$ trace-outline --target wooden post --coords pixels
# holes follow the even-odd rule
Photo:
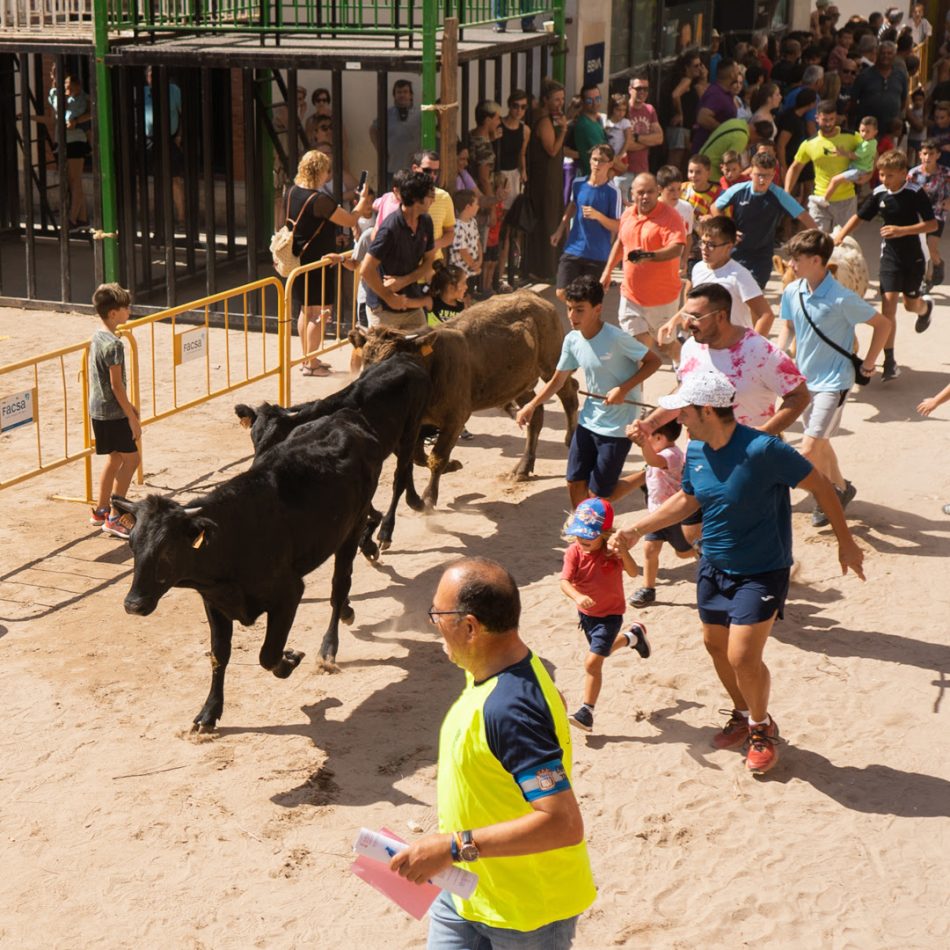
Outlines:
[[[438,112],[439,124],[442,179],[443,186],[451,195],[456,189],[457,166],[456,143],[459,137],[458,74],[458,48],[459,22],[458,18],[446,18],[444,22],[441,56],[440,104],[445,107]]]

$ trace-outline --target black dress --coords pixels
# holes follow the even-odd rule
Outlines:
[[[294,253],[300,256],[301,265],[311,263],[336,250],[337,228],[329,219],[338,207],[336,201],[322,190],[315,191],[292,184],[287,199],[289,220],[296,220],[310,197],[314,196],[296,227],[293,247]],[[335,301],[336,278],[336,267],[329,267],[308,272],[304,277],[295,280],[292,293],[295,313],[299,313],[301,307],[331,306]]]

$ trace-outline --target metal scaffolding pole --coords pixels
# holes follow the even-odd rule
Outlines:
[[[101,192],[101,221],[104,277],[107,282],[118,280],[119,252],[117,238],[117,205],[111,85],[111,76],[104,60],[109,51],[108,28],[108,0],[94,0],[94,18],[96,93],[96,103],[99,169],[99,180]]]

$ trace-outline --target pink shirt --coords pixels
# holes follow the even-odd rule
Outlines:
[[[581,593],[592,598],[595,604],[592,609],[579,611],[589,616],[600,617],[625,613],[626,606],[623,589],[623,566],[621,558],[607,555],[605,545],[590,553],[585,551],[574,541],[565,552],[561,578],[567,580]]]
[[[678,377],[680,383],[692,372],[705,372],[714,369],[725,375],[736,389],[735,415],[738,422],[751,427],[761,427],[775,414],[775,397],[784,397],[806,380],[792,359],[751,328],[733,346],[723,349],[713,349],[690,338],[682,346]]]
[[[374,230],[379,228],[386,218],[400,207],[400,200],[395,196],[394,192],[391,191],[376,199],[373,206],[377,213],[376,222],[374,226]]]
[[[646,484],[648,492],[648,509],[652,512],[681,489],[683,467],[685,459],[684,453],[674,444],[658,452],[660,456],[665,459],[667,468],[648,466],[646,470]]]
[[[642,136],[648,134],[658,122],[658,118],[655,108],[649,104],[644,104],[640,106],[628,108],[628,118],[631,124],[631,132]],[[628,172],[639,174],[649,171],[649,148],[645,148],[626,153]]]

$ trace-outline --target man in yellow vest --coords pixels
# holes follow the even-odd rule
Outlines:
[[[429,950],[459,947],[514,945],[558,950],[571,947],[578,917],[596,898],[580,811],[571,784],[572,754],[571,735],[563,700],[541,662],[519,636],[520,598],[514,579],[499,563],[483,558],[466,558],[449,565],[442,575],[428,616],[438,626],[448,658],[467,673],[465,688],[444,719],[440,734],[438,773],[439,832],[421,838],[392,859],[391,869],[419,884],[455,863],[478,874],[480,880],[468,901],[443,891],[430,910]]]

